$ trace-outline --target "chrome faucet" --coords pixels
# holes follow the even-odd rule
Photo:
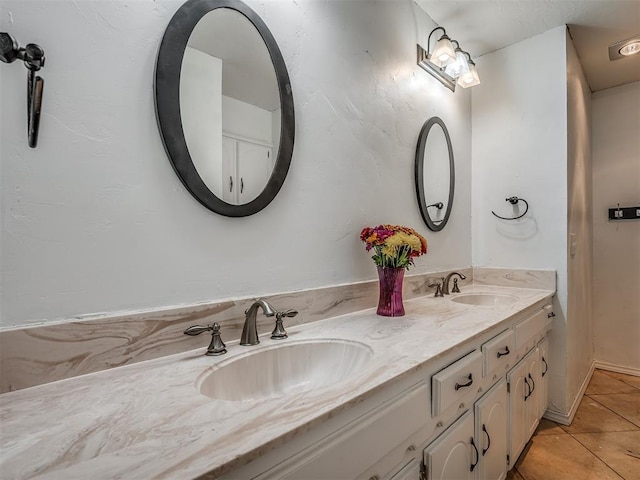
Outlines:
[[[454,275],[458,275],[461,280],[465,280],[466,276],[458,272],[451,272],[443,279],[442,290],[443,295],[447,295],[450,294],[449,288],[449,284],[451,279]],[[454,289],[451,291],[454,293],[459,293],[459,289],[457,287],[457,280],[454,280]]]
[[[258,308],[262,308],[263,312],[267,317],[271,317],[276,314],[276,310],[264,300],[260,299],[252,304],[245,312],[246,317],[240,341],[240,345],[248,346],[249,345],[256,345],[260,343],[258,336],[256,321]]]

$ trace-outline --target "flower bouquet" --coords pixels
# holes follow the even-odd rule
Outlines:
[[[380,284],[380,293],[377,314],[384,316],[404,316],[404,309],[402,301],[402,284],[404,276],[404,271],[414,264],[414,258],[427,253],[427,243],[424,237],[411,228],[394,225],[383,224],[373,228],[365,227],[360,234],[361,241],[365,242],[367,251],[374,250],[373,260],[377,267]]]

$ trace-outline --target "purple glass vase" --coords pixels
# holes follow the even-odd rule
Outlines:
[[[379,301],[377,310],[377,314],[382,316],[397,317],[405,314],[402,298],[402,288],[405,269],[401,268],[382,267],[378,266],[377,268],[379,280]]]

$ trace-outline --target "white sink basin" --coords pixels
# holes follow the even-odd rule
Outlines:
[[[196,385],[200,393],[214,399],[238,401],[272,398],[329,387],[358,373],[367,363],[372,356],[373,350],[364,344],[349,341],[326,339],[328,340],[313,340],[295,343],[287,343],[265,348],[228,360],[206,371],[198,378]]]
[[[472,294],[461,294],[454,297],[450,297],[451,301],[458,303],[481,306],[493,306],[510,304],[517,301],[517,297],[508,295],[496,294],[474,293]]]

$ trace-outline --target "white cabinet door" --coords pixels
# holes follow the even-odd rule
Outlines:
[[[528,365],[526,360],[521,360],[507,375],[507,382],[509,386],[509,447],[510,465],[514,464],[525,445],[528,440],[527,433],[527,412],[525,398],[529,393],[529,389],[525,380],[528,369]]]
[[[477,475],[479,479],[496,480],[505,480],[507,473],[507,424],[508,400],[506,382],[503,378],[475,404],[475,437],[480,456]]]
[[[472,411],[468,411],[460,418],[444,433],[424,450],[424,462],[426,467],[428,480],[471,480],[475,477],[471,467],[478,463],[478,452],[473,438],[474,428],[473,416]]]
[[[540,390],[539,399],[539,408],[538,417],[540,420],[546,411],[548,404],[548,380],[549,378],[548,373],[549,369],[548,358],[548,340],[545,338],[540,342],[538,346],[540,354],[540,377],[539,386]]]
[[[525,380],[529,391],[525,399],[527,414],[527,430],[526,428],[527,441],[534,434],[539,422],[538,412],[539,414],[540,385],[540,372],[539,349],[536,347],[531,353],[527,355],[527,376]]]
[[[507,375],[509,395],[509,447],[511,464],[515,463],[522,450],[535,431],[539,421],[539,401],[541,397],[540,388],[540,371],[539,350],[537,346],[523,358]]]
[[[248,142],[238,141],[238,166],[239,188],[239,203],[244,204],[254,200],[264,189],[270,177],[272,170],[271,148],[261,145]]]
[[[237,143],[234,139],[224,136],[222,138],[222,200],[231,204],[238,204],[238,200],[237,191],[238,187],[236,179],[237,177]]]
[[[273,169],[272,152],[271,147],[226,136],[222,136],[222,199],[228,203],[236,205],[245,204],[255,199],[264,189],[271,175]]]

